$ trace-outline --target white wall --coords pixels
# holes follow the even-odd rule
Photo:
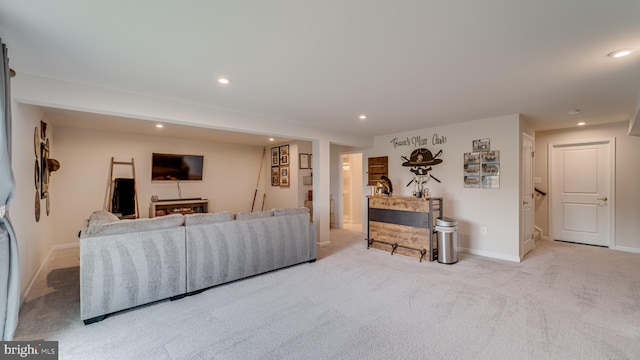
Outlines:
[[[411,196],[412,187],[406,187],[413,175],[407,167],[402,167],[402,156],[409,157],[412,151],[418,148],[425,147],[435,154],[442,149],[442,163],[434,166],[431,174],[442,181],[441,185],[432,179],[427,185],[435,197],[444,197],[444,215],[458,219],[459,225],[458,233],[461,250],[485,256],[514,261],[520,261],[519,252],[519,222],[520,130],[520,115],[509,115],[458,124],[422,129],[375,137],[373,147],[364,153],[364,157],[389,156],[389,176],[394,188],[394,195]],[[500,150],[500,189],[463,188],[463,153],[472,151],[472,140],[489,138],[491,150]],[[392,142],[394,138],[401,140],[409,138],[409,146],[399,146],[395,148]],[[427,141],[425,145],[411,144],[415,136]],[[434,144],[433,137],[446,138],[446,143]],[[480,235],[480,227],[487,227],[487,235]]]
[[[57,127],[55,155],[62,165],[52,179],[58,187],[52,193],[52,201],[56,206],[54,231],[51,235],[58,244],[77,242],[77,232],[83,227],[85,219],[95,210],[103,208],[109,178],[110,160],[112,156],[117,161],[128,161],[133,157],[136,164],[136,174],[141,217],[148,217],[150,197],[157,194],[160,199],[179,199],[177,182],[151,182],[151,156],[153,152],[204,155],[204,181],[181,181],[180,186],[183,198],[207,198],[210,202],[210,212],[220,211],[247,212],[251,210],[263,148],[256,147],[153,136],[147,136],[72,128]],[[262,175],[256,198],[256,210],[261,209],[262,197],[269,177]],[[114,176],[131,177],[130,167],[119,165]],[[278,201],[278,207],[297,207],[297,201]],[[272,204],[266,204],[265,208],[271,208]]]
[[[312,176],[313,169],[299,169],[299,157],[300,156],[296,155],[296,159],[292,159],[292,162],[296,161],[295,162],[298,175],[298,207],[304,207],[304,202],[308,197],[308,191],[313,190],[313,185],[303,185],[303,176]],[[298,154],[302,153],[307,154],[312,154],[312,143],[307,141],[298,141],[297,146]]]
[[[371,146],[371,140],[369,136],[348,134],[279,119],[268,118],[199,105],[157,98],[110,89],[58,80],[22,73],[12,81],[12,94],[15,101],[25,104],[44,106],[140,119],[227,130],[242,131],[257,134],[271,135],[308,141],[312,141],[314,160],[314,198],[328,198],[330,190],[330,142],[363,146]],[[329,201],[314,202],[314,221],[318,226],[319,243],[329,243]],[[272,207],[265,204],[265,208]]]
[[[47,134],[50,140],[50,155],[61,163],[60,169],[51,175],[50,190],[50,215],[46,216],[44,200],[42,201],[40,222],[35,222],[34,209],[35,188],[33,176],[35,159],[33,140],[35,126],[39,126],[44,114],[35,106],[20,104],[13,102],[13,167],[17,185],[16,194],[11,205],[10,214],[17,233],[21,265],[21,292],[24,296],[31,282],[53,248],[78,245],[77,235],[92,211],[103,208],[107,192],[110,162],[112,156],[118,161],[135,160],[140,212],[141,217],[148,217],[150,199],[152,195],[158,195],[160,199],[174,199],[179,197],[177,183],[151,182],[151,153],[156,152],[204,155],[204,180],[195,182],[183,181],[180,185],[183,198],[202,197],[210,200],[210,211],[246,212],[251,210],[263,148],[257,147],[171,138],[61,127],[48,123]],[[264,191],[271,191],[265,202],[265,209],[299,206],[297,143],[293,143],[291,161],[292,177],[291,188],[276,188],[270,186],[270,160],[267,152],[256,197],[255,210],[261,209]],[[119,165],[114,168],[114,176],[131,177],[130,167]]]
[[[548,167],[548,148],[549,144],[573,141],[608,138],[616,138],[616,160],[615,165],[616,171],[615,218],[615,247],[623,250],[636,251],[640,252],[640,185],[640,161],[638,156],[640,152],[640,137],[628,136],[628,122],[623,122],[614,124],[541,132],[536,133],[536,176],[541,178],[542,182],[535,186],[546,192],[549,188]],[[549,209],[548,196],[542,197],[538,196],[536,200],[536,225],[542,228],[545,235],[549,235]]]
[[[269,171],[262,175],[265,177],[265,189],[266,193],[265,210],[274,208],[295,207],[299,207],[299,192],[298,187],[302,180],[298,177],[298,146],[297,142],[274,144],[272,147],[277,147],[289,144],[289,156],[290,162],[289,169],[290,173],[289,177],[290,187],[271,186],[271,160],[270,153],[271,147],[267,149],[267,157],[265,160],[265,171]],[[256,202],[256,209],[260,210],[261,206],[262,196]]]
[[[35,155],[34,150],[34,131],[37,126],[40,130],[40,121],[44,120],[42,112],[35,107],[26,105],[19,105],[13,101],[12,106],[12,163],[16,184],[16,193],[10,205],[9,213],[13,223],[18,242],[20,261],[20,290],[23,302],[25,293],[41,265],[50,253],[54,242],[51,235],[54,223],[53,216],[46,215],[44,198],[41,202],[40,221],[36,223],[35,216],[35,198],[36,190],[34,180]],[[57,154],[56,150],[57,144],[54,137],[54,131],[53,127],[47,127],[47,135],[50,141],[50,154],[52,158],[56,158]],[[59,184],[56,178],[57,174],[53,172],[49,189],[51,193],[56,193]],[[52,201],[50,209],[52,215],[64,209]]]
[[[350,192],[352,195],[353,202],[352,207],[351,222],[354,224],[362,224],[363,212],[363,208],[360,199],[363,199],[363,188],[362,184],[363,168],[362,153],[352,154],[350,156],[351,177],[352,175]]]
[[[342,162],[342,154],[358,151],[356,148],[335,144],[331,144],[330,149],[330,198],[334,199],[332,206],[330,208],[332,216],[332,223],[334,228],[338,228],[342,226],[342,219],[341,217],[342,213],[340,210],[342,206],[342,186],[341,182]],[[368,190],[363,182],[360,186],[364,189]],[[353,176],[355,176],[355,172],[353,172]],[[358,206],[356,203],[354,206]]]

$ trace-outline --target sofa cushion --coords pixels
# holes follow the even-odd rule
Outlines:
[[[254,212],[246,213],[238,213],[235,215],[235,219],[238,220],[244,220],[251,219],[264,218],[273,216],[273,211],[275,210],[267,210],[265,211]]]
[[[294,215],[297,214],[309,214],[310,212],[308,208],[304,207],[299,207],[301,208],[290,208],[274,210],[274,216]]]
[[[92,234],[96,227],[99,226],[120,221],[118,217],[111,213],[107,211],[103,210],[97,210],[92,213],[88,221],[87,230],[87,234]]]
[[[87,235],[95,236],[98,235],[107,235],[118,234],[142,231],[166,229],[184,225],[184,216],[181,214],[172,214],[170,215],[144,219],[122,220],[117,221],[100,225],[95,225],[87,230]]]
[[[225,221],[230,221],[234,220],[234,216],[232,212],[226,211],[221,212],[211,213],[201,213],[191,214],[185,215],[185,226],[189,226]]]

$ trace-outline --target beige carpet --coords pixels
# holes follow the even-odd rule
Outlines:
[[[59,341],[61,359],[640,359],[640,255],[581,245],[541,241],[524,262],[518,264],[462,254],[459,263],[452,265],[425,262],[377,250],[367,250],[362,234],[332,229],[332,245],[319,248],[320,260],[215,288],[174,302],[164,302],[113,315],[99,323],[84,326],[79,318],[77,267],[67,266],[53,270],[21,311],[16,340],[42,339]]]

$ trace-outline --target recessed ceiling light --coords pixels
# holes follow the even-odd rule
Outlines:
[[[577,123],[577,126],[582,126],[586,125],[586,122],[582,121],[581,121]]]
[[[272,138],[267,139],[271,142],[276,141],[274,140],[276,139]]]
[[[618,58],[626,56],[631,54],[634,51],[631,49],[620,49],[607,54],[607,56],[614,58]]]
[[[573,110],[569,110],[567,113],[570,115],[576,115],[581,112],[580,111],[579,109],[571,109]]]
[[[228,78],[224,77],[220,77],[219,79],[218,77],[218,83],[224,85],[226,85],[230,83],[232,81]]]
[[[360,116],[359,114],[359,119],[361,120],[365,120],[367,119],[367,115],[363,114],[361,114]]]
[[[156,126],[155,124],[156,128],[162,128],[165,126],[162,124],[156,124]]]

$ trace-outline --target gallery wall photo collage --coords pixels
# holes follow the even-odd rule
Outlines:
[[[479,139],[472,141],[472,152],[464,153],[464,188],[477,188],[496,189],[500,187],[500,150],[491,150],[490,145],[490,139]]]

